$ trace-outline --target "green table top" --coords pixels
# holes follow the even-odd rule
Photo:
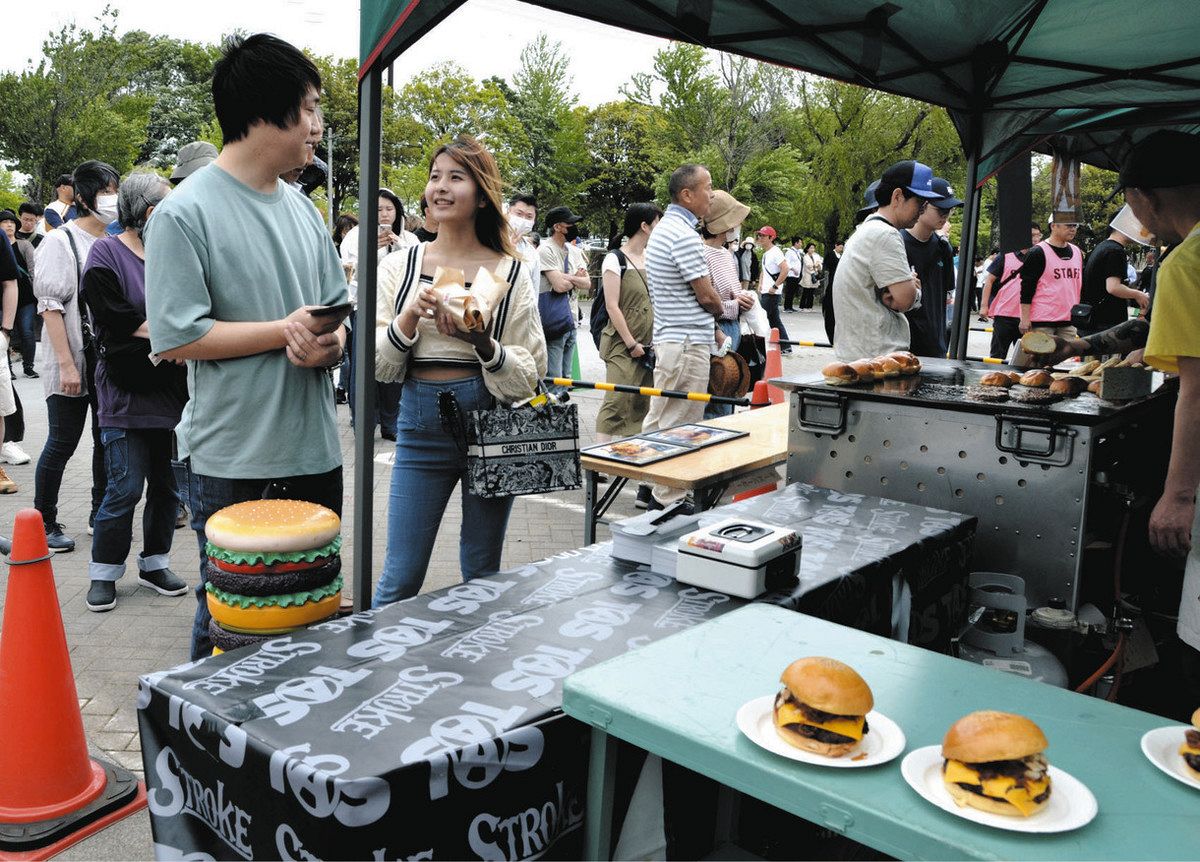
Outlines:
[[[1144,731],[1173,724],[1169,720],[768,605],[755,604],[575,674],[566,680],[563,707],[567,714],[722,783],[899,858],[1068,859],[1200,859],[1200,793],[1159,772],[1142,754],[1139,741]],[[1049,738],[1048,760],[1086,784],[1098,800],[1099,812],[1090,824],[1072,832],[1025,835],[979,825],[938,809],[911,789],[901,775],[900,762],[910,750],[940,743],[947,728],[962,715],[981,708],[1022,713],[1036,722]],[[871,685],[877,710],[898,723],[908,739],[905,752],[888,764],[862,769],[832,769],[799,763],[767,752],[741,734],[734,719],[738,708],[749,699],[778,691],[780,673],[794,658],[823,654],[851,664]]]

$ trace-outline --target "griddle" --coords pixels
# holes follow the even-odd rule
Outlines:
[[[1177,389],[1174,377],[1168,381],[1163,374],[1154,371],[1151,394],[1141,399],[1120,402],[1106,401],[1091,392],[1061,399],[1050,404],[1026,404],[1011,398],[998,402],[975,401],[967,397],[967,388],[980,385],[982,376],[994,371],[1024,371],[1013,367],[954,360],[922,358],[922,370],[918,375],[902,376],[873,382],[847,385],[829,385],[820,374],[787,377],[770,381],[784,389],[814,396],[816,400],[866,400],[914,406],[925,406],[992,415],[1001,414],[1034,418],[1058,419],[1071,425],[1092,426],[1122,418],[1122,414],[1139,412],[1138,407]],[[1010,392],[1025,389],[1018,384],[1011,388]]]

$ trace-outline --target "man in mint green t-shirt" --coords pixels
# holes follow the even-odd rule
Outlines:
[[[310,161],[317,119],[321,80],[314,64],[293,46],[263,34],[230,41],[213,71],[213,99],[225,146],[215,162],[197,171],[154,210],[146,231],[146,279],[147,313],[152,350],[167,360],[188,360],[189,401],[177,430],[181,457],[190,459],[190,507],[199,542],[201,576],[192,645],[193,660],[212,653],[205,589],[204,523],[214,511],[236,502],[268,496],[308,500],[341,512],[342,472],[333,391],[326,369],[339,364],[346,337],[341,316],[313,315],[309,308],[346,302],[347,287],[340,261],[317,211],[305,197],[279,180],[280,173]]]

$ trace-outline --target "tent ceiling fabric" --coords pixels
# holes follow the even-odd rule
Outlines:
[[[1137,12],[1122,0],[701,0],[532,0],[534,5],[669,39],[689,41],[947,107],[965,141],[973,114],[978,122],[981,179],[1012,157],[1073,126],[1056,144],[1091,162],[1111,167],[1131,140],[1163,125],[1193,125],[1200,114],[1200,40],[1197,36],[1196,0],[1160,0]],[[461,4],[463,0],[361,0],[361,75],[373,65],[388,62]]]

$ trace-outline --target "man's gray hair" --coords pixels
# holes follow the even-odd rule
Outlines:
[[[141,170],[130,175],[120,183],[118,197],[118,221],[123,228],[137,230],[139,234],[146,224],[148,210],[162,201],[171,190],[169,182],[158,174]]]
[[[677,168],[670,177],[668,190],[670,198],[673,202],[677,202],[683,190],[692,187],[699,182],[701,172],[707,170],[704,165],[693,163],[686,163]]]

